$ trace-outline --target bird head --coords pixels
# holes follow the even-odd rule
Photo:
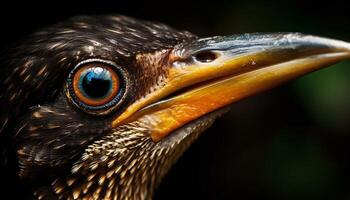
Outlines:
[[[164,175],[192,142],[236,101],[276,86],[284,82],[350,57],[350,44],[339,41],[295,33],[249,34],[200,38],[186,31],[178,31],[163,24],[138,20],[122,16],[96,16],[92,17],[76,17],[37,32],[7,52],[7,56],[3,56],[3,64],[1,70],[0,89],[0,136],[6,150],[2,160],[7,165],[15,166],[13,172],[23,186],[29,189],[37,199],[150,199],[155,189]]]

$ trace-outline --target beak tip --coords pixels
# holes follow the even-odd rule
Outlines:
[[[324,45],[328,46],[328,47],[337,50],[335,51],[348,52],[350,55],[350,43],[348,42],[343,41],[339,40],[326,38],[322,37],[312,36],[306,36],[306,39],[311,41],[315,43],[315,44]]]

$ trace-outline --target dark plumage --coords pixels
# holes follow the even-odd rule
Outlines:
[[[227,109],[221,107],[212,112],[206,111],[190,123],[181,122],[181,126],[164,139],[155,138],[151,127],[159,122],[141,118],[116,124],[115,119],[127,112],[130,106],[145,99],[169,85],[174,68],[184,70],[184,64],[209,63],[215,60],[220,54],[208,54],[207,52],[222,50],[211,45],[216,39],[221,46],[224,39],[214,38],[198,41],[198,37],[186,31],[177,31],[163,24],[137,20],[122,16],[94,16],[92,17],[78,17],[42,30],[23,41],[3,55],[0,82],[0,132],[2,147],[3,170],[9,183],[8,188],[16,188],[21,198],[48,199],[151,199],[154,190],[170,167],[196,137],[214,122],[216,118]],[[125,72],[123,86],[125,90],[121,99],[116,105],[107,110],[90,112],[75,105],[70,92],[70,83],[66,81],[72,69],[80,63],[88,60],[96,62],[111,62]],[[237,41],[265,40],[272,37],[275,45],[285,45],[287,50],[304,45],[301,38],[297,46],[287,47],[293,43],[286,39],[303,37],[299,35],[269,35],[261,37],[257,35],[247,35],[243,37],[230,37]],[[253,62],[249,61],[244,70],[232,74],[239,74],[260,65],[258,60]],[[172,90],[155,100],[161,100],[176,90]],[[281,62],[273,59],[261,63],[270,64]],[[235,51],[241,54],[252,51],[245,47],[243,51]],[[329,47],[323,44],[316,47],[323,50]],[[245,46],[239,43],[234,48],[240,48]],[[261,43],[251,42],[255,45]],[[197,83],[192,81],[190,85]]]
[[[141,187],[141,176],[148,176],[150,172],[131,167],[125,163],[143,162],[141,157],[134,155],[141,152],[129,150],[141,147],[149,150],[148,154],[155,153],[152,144],[141,131],[134,135],[132,126],[122,127],[118,130],[112,130],[110,126],[111,117],[123,111],[129,104],[146,95],[152,87],[157,87],[157,78],[163,71],[155,67],[164,68],[162,60],[173,46],[181,42],[197,38],[188,32],[180,32],[162,24],[143,21],[137,21],[131,18],[120,16],[99,16],[97,17],[76,17],[65,22],[45,29],[31,36],[29,40],[23,41],[11,51],[10,57],[6,57],[6,69],[2,69],[0,100],[1,109],[1,135],[13,135],[15,142],[13,147],[17,155],[19,171],[18,175],[21,180],[34,183],[37,197],[47,194],[54,197],[54,193],[68,198],[81,193],[80,197],[88,196],[96,192],[99,197],[110,196],[141,198],[141,194],[150,197],[152,193],[142,193],[146,188]],[[91,117],[74,109],[66,100],[63,84],[70,69],[79,62],[89,58],[95,58],[111,60],[124,67],[130,76],[127,97],[115,114],[98,118],[92,122]],[[128,178],[118,178],[123,171],[125,177],[131,177],[131,171],[138,171],[131,183]],[[82,187],[90,182],[94,183],[87,192],[80,191]],[[102,145],[102,141],[113,136],[114,143]],[[159,178],[155,180],[146,180],[143,185],[155,185]],[[160,53],[153,59],[147,59],[147,54]],[[113,160],[102,157],[98,151],[102,151],[104,156],[113,155]],[[141,64],[137,62],[136,55],[143,56]],[[79,180],[90,175],[92,180]],[[126,185],[135,187],[129,187],[129,192],[125,191]],[[161,162],[155,157],[151,162]],[[68,184],[71,179],[76,181],[72,184]],[[111,175],[116,180],[111,182]],[[112,187],[119,188],[115,192]]]

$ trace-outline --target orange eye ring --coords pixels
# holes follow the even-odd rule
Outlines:
[[[68,97],[69,97],[75,105],[87,111],[91,111],[95,113],[101,111],[108,110],[118,104],[122,98],[124,94],[125,90],[125,77],[123,71],[116,65],[112,62],[104,61],[103,60],[91,59],[78,64],[72,71],[69,75],[67,82]]]
[[[105,104],[111,101],[118,92],[120,88],[120,84],[118,75],[112,70],[103,66],[98,65],[91,63],[77,70],[73,78],[73,89],[77,97],[85,104],[91,106],[100,106]],[[85,91],[93,88],[95,84],[96,89],[102,89],[102,92],[98,91]],[[95,94],[97,93],[106,93],[105,95]],[[105,82],[106,84],[102,83]]]

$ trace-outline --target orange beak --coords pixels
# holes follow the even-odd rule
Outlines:
[[[350,44],[345,42],[312,36],[297,34],[288,33],[284,34],[251,34],[201,39],[190,44],[182,44],[175,47],[170,56],[171,61],[165,86],[133,104],[121,115],[112,122],[114,127],[124,123],[135,121],[142,123],[150,132],[151,138],[156,142],[161,140],[180,127],[209,113],[231,104],[236,101],[274,87],[284,82],[343,60],[350,58]]]

